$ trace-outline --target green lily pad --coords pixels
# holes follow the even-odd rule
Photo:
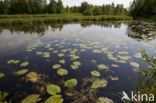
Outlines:
[[[44,103],[63,103],[64,100],[61,95],[54,95],[56,96],[52,96],[47,99]]]
[[[37,55],[41,55],[43,53],[41,52],[36,52]]]
[[[51,84],[47,85],[47,93],[51,95],[56,95],[56,94],[61,92],[61,88],[58,86],[54,84]]]
[[[65,60],[59,60],[59,63],[65,64]]]
[[[75,65],[80,66],[82,64],[80,63],[82,62],[76,61],[72,63]]]
[[[63,57],[64,55],[64,53],[59,53],[58,55],[59,57]]]
[[[74,69],[74,70],[79,68],[79,66],[75,65],[71,65],[71,68]]]
[[[71,80],[67,80],[65,83],[65,87],[69,87],[69,88],[73,87],[77,85],[77,79],[69,79]]]
[[[29,62],[27,61],[20,64],[21,67],[25,67],[29,65]]]
[[[94,48],[93,53],[101,53],[101,51],[97,49],[95,49]]]
[[[30,78],[36,78],[37,77],[37,73],[33,72],[31,72],[27,74],[27,77]]]
[[[61,65],[60,64],[56,64],[52,66],[53,69],[57,69],[61,67]]]
[[[16,72],[18,76],[19,75],[22,75],[26,73],[27,72],[29,71],[26,69],[22,69],[24,70],[20,70]]]
[[[142,54],[140,53],[135,53],[134,56],[136,58],[142,58]]]
[[[6,62],[9,64],[17,64],[21,61],[19,60],[10,60]]]
[[[108,67],[107,66],[103,64],[99,64],[98,67],[100,69],[108,69]]]
[[[91,88],[95,89],[103,87],[106,87],[108,83],[108,81],[104,79],[100,80],[101,79],[98,79],[94,81],[93,82],[91,86]]]
[[[0,73],[0,78],[4,77],[6,75],[4,73]]]
[[[130,62],[130,65],[134,66],[132,67],[137,67],[137,68],[141,66],[137,63],[135,62]]]
[[[93,71],[92,70],[91,75],[96,77],[100,77],[100,73],[97,71]]]
[[[99,97],[97,103],[114,103],[111,99],[104,97]]]
[[[21,103],[36,103],[42,100],[41,99],[40,97],[39,99],[40,95],[38,94],[32,94],[26,97],[26,98],[21,101]]]
[[[68,70],[64,69],[58,69],[57,72],[57,74],[61,76],[66,75],[68,74]]]

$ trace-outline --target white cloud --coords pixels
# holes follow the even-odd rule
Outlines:
[[[82,3],[80,2],[86,1],[91,4],[96,5],[109,4],[111,4],[113,2],[116,4],[123,4],[125,8],[126,7],[129,7],[130,2],[134,1],[132,0],[62,0],[65,7],[66,6],[68,5],[69,6],[74,6],[74,5],[78,6]]]

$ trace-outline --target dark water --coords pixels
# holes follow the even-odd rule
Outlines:
[[[10,93],[6,99],[7,100],[11,100],[15,103],[19,103],[23,99],[31,94],[40,94],[42,100],[39,102],[44,102],[50,95],[46,91],[46,84],[53,84],[57,85],[61,87],[61,93],[63,100],[64,98],[64,103],[96,103],[99,97],[106,97],[113,100],[116,103],[121,103],[120,97],[117,95],[123,91],[129,92],[135,90],[134,86],[136,81],[138,77],[137,67],[131,65],[132,61],[140,65],[140,67],[148,69],[148,66],[141,57],[138,57],[139,52],[138,49],[143,48],[146,50],[149,55],[156,55],[156,36],[155,27],[150,25],[150,29],[145,29],[144,24],[140,23],[140,24],[130,21],[128,22],[101,22],[103,23],[95,22],[72,23],[66,24],[51,24],[47,25],[43,24],[39,25],[19,26],[1,27],[0,28],[0,73],[4,73],[6,75],[0,79],[0,91],[4,91]],[[108,82],[107,86],[105,87],[95,89],[91,89],[92,81],[97,78],[107,80]],[[60,77],[57,73],[57,69],[53,69],[52,66],[56,64],[60,64],[62,68],[68,70],[68,74]],[[73,78],[77,79],[78,83],[74,88],[66,88],[64,84],[66,80],[72,79]],[[35,72],[38,74],[37,79],[33,80],[29,80],[27,76],[29,72]],[[78,61],[82,64],[76,70],[71,68],[71,66],[74,61]],[[23,75],[17,75],[16,72],[27,68],[28,72]],[[95,77],[90,74],[94,70],[99,71],[101,75],[99,77]],[[98,64],[104,64],[108,68],[102,70],[98,69]],[[10,64],[6,63],[10,60],[20,60],[20,62],[16,64],[12,63]],[[49,57],[45,57],[41,54],[37,54],[37,52],[48,52]],[[29,62],[29,65],[23,67],[19,65],[25,61]],[[71,59],[71,53],[79,57],[75,59]],[[112,80],[110,76],[119,78],[117,80]],[[66,63],[60,63],[59,60],[64,60]],[[65,54],[61,57],[57,55],[61,53]],[[109,55],[113,56],[116,60],[108,57]],[[74,94],[71,96],[67,95],[67,93]],[[140,25],[141,30],[137,29]]]

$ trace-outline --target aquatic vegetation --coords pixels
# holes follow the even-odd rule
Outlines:
[[[99,97],[97,103],[114,103],[111,99],[104,97]]]
[[[64,100],[61,95],[55,95],[50,97],[43,103],[63,103]]]
[[[0,78],[4,77],[6,75],[4,73],[0,73]]]
[[[32,82],[37,82],[39,79],[38,74],[35,72],[31,72],[27,74],[28,81],[29,80]]]
[[[66,75],[68,74],[68,70],[64,69],[58,69],[57,72],[57,74],[61,76]]]
[[[54,69],[58,69],[61,68],[61,65],[59,64],[55,64],[51,67]]]
[[[100,77],[100,73],[97,71],[91,71],[91,75],[96,77]]]
[[[142,58],[142,54],[140,53],[135,53],[134,56],[136,58]]]
[[[19,60],[10,60],[6,62],[9,64],[17,64],[21,61]]]
[[[104,79],[95,79],[92,83],[91,88],[95,89],[103,87],[106,87],[108,83],[108,81]]]
[[[74,70],[79,68],[79,66],[77,65],[71,65],[71,68],[74,69]]]
[[[51,95],[56,95],[56,94],[61,92],[61,88],[57,85],[53,84],[48,84],[47,87],[47,93]]]
[[[43,53],[41,52],[36,52],[37,55],[41,55]]]
[[[59,63],[64,64],[65,64],[65,60],[63,59],[64,60],[59,60]]]
[[[64,82],[66,83],[64,84],[66,88],[67,87],[71,88],[77,85],[77,79],[70,79]]]
[[[27,61],[20,64],[21,67],[25,67],[29,65],[29,62]]]
[[[126,55],[130,54],[126,51],[121,51],[123,52],[118,52],[118,54],[123,54],[121,55],[128,54]]]
[[[59,53],[58,55],[59,57],[63,57],[64,55],[64,53]]]
[[[128,60],[132,58],[129,56],[122,56],[118,55],[116,56],[123,60]]]
[[[137,68],[141,66],[137,63],[135,62],[130,62],[130,65],[134,66],[132,67],[137,67]]]
[[[21,103],[39,103],[37,102],[41,101],[40,95],[38,94],[32,94],[28,96],[21,101]]]
[[[6,97],[10,94],[9,93],[1,91],[0,92],[0,103],[7,103]]]
[[[96,53],[101,53],[101,51],[97,49],[95,49],[91,52]]]
[[[81,66],[81,62],[77,61],[73,62],[74,65]]]
[[[112,64],[111,67],[118,68],[120,67],[116,64]]]
[[[114,81],[115,80],[120,80],[118,79],[120,78],[116,77],[109,76],[110,79]]]
[[[101,69],[99,70],[104,69],[108,69],[108,66],[107,66],[103,64],[99,64],[98,67],[98,69]]]
[[[50,53],[48,52],[43,52],[43,57],[45,58],[49,58],[50,57]]]
[[[28,70],[26,69],[22,69],[24,70],[20,70],[15,73],[18,75],[22,75],[28,72]]]

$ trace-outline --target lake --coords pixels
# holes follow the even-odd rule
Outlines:
[[[137,50],[142,48],[145,49],[150,56],[156,56],[156,25],[143,22],[131,21],[117,21],[113,22],[109,21],[107,22],[89,22],[58,24],[25,25],[11,26],[0,27],[0,88],[1,94],[8,93],[8,94],[4,101],[8,101],[10,100],[14,103],[27,103],[24,101],[37,101],[40,103],[48,103],[48,101],[60,101],[56,103],[103,103],[102,101],[106,100],[110,103],[121,103],[122,91],[129,93],[135,90],[135,84],[139,75],[138,68],[150,69],[147,63],[145,63],[140,52]]]

